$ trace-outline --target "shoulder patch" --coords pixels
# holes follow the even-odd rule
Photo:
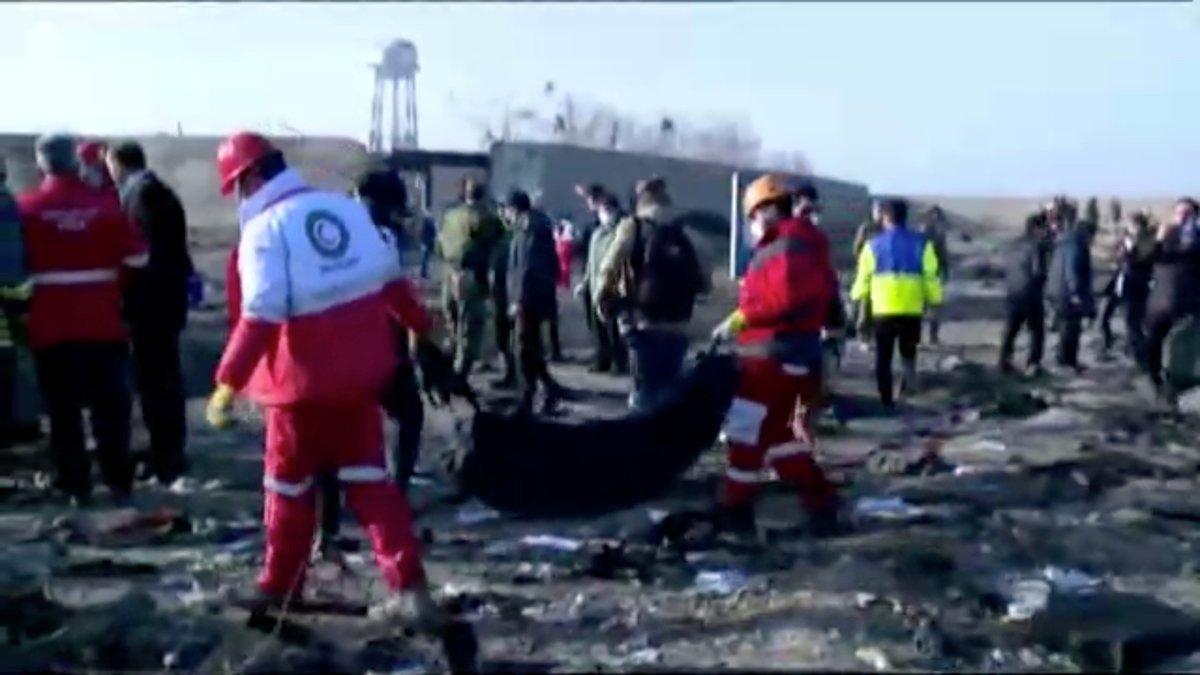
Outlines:
[[[338,258],[344,255],[349,248],[350,240],[350,234],[348,229],[338,216],[327,210],[314,210],[307,215],[305,221],[305,231],[310,243],[318,254],[326,258]]]

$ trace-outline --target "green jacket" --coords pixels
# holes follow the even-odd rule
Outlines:
[[[615,222],[607,225],[601,223],[594,229],[590,237],[584,281],[586,289],[590,297],[595,297],[599,288],[601,264],[607,255],[610,246],[615,238],[617,228]]]
[[[482,204],[463,204],[451,208],[445,212],[438,237],[438,247],[440,256],[454,269],[464,271],[469,270],[474,271],[482,278],[486,277],[496,243],[501,237],[504,228],[498,217]]]

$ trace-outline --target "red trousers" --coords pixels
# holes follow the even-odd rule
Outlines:
[[[573,240],[558,240],[555,245],[558,264],[558,274],[557,285],[562,288],[569,288],[571,280],[571,265],[575,249]]]
[[[812,456],[815,441],[811,421],[820,404],[821,382],[819,375],[766,358],[743,358],[740,362],[740,385],[726,420],[725,434],[729,442],[729,463],[720,501],[728,508],[746,507],[753,501],[764,478],[764,464],[771,464],[781,480],[797,487],[804,507],[812,512],[832,507],[835,491]]]
[[[266,593],[281,596],[301,591],[316,526],[315,477],[320,472],[336,473],[345,490],[347,503],[367,533],[386,584],[392,591],[407,588],[424,580],[419,543],[412,530],[412,516],[407,500],[387,476],[383,445],[382,415],[377,402],[337,406],[302,404],[266,408],[266,451],[264,475],[265,500],[264,519],[267,536],[264,568],[257,582]]]

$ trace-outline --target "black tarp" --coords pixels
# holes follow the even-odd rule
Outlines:
[[[731,355],[703,354],[655,408],[616,419],[569,422],[531,417],[509,416],[486,411],[474,415],[470,447],[458,449],[451,461],[442,463],[463,492],[502,512],[530,517],[569,517],[590,516],[627,508],[660,495],[715,442],[737,385],[737,359]]]

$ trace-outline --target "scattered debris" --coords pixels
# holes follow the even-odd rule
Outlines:
[[[535,547],[546,548],[557,551],[568,552],[575,552],[581,549],[583,545],[578,541],[569,538],[552,535],[541,534],[543,535],[528,535],[522,538],[521,542],[526,546]]]
[[[499,511],[483,505],[477,502],[473,502],[460,508],[456,516],[456,521],[462,525],[474,525],[499,519],[501,515]]]
[[[877,671],[886,671],[892,669],[892,665],[886,654],[879,647],[860,647],[855,652],[855,657],[872,668]]]
[[[747,587],[749,580],[745,573],[737,570],[718,570],[714,571],[701,571],[696,576],[694,588],[700,595],[707,595],[726,596],[731,595]]]
[[[884,498],[861,498],[855,503],[854,510],[855,514],[862,517],[884,520],[905,520],[920,517],[926,515],[926,510],[908,503],[899,497],[886,497]]]

